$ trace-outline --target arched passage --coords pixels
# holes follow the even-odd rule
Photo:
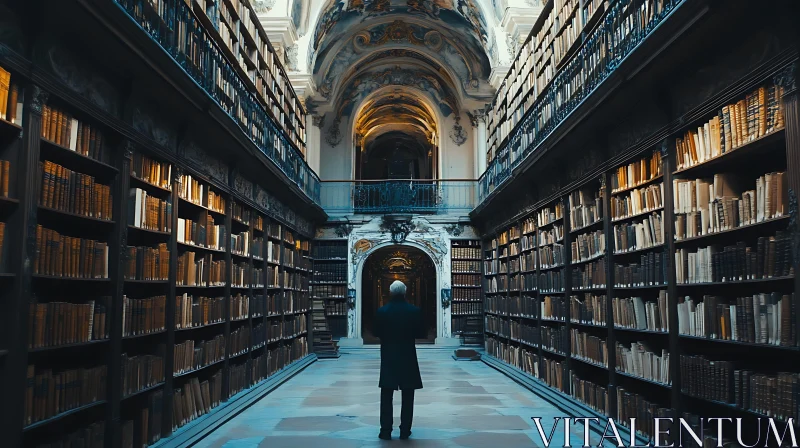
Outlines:
[[[375,250],[364,262],[361,280],[361,333],[365,344],[372,344],[380,342],[373,336],[373,321],[377,309],[389,302],[389,287],[396,279],[401,281],[407,285],[407,300],[422,310],[424,323],[427,329],[427,337],[416,342],[433,343],[437,334],[437,321],[436,317],[437,307],[436,298],[437,284],[436,271],[433,261],[422,250],[406,245],[392,245]]]

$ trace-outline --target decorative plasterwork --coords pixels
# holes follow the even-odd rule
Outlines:
[[[460,116],[455,116],[455,122],[452,131],[450,132],[450,136],[452,140],[456,145],[460,146],[467,141],[467,135],[460,123]]]
[[[257,14],[265,14],[269,12],[274,6],[276,0],[252,0],[252,5]]]
[[[259,19],[271,43],[274,47],[287,48],[293,45],[299,39],[295,26],[290,17],[278,17],[258,15]]]

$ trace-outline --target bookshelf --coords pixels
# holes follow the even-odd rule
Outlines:
[[[34,89],[44,101],[40,110],[30,110],[31,97],[24,100],[24,119],[0,120],[0,159],[14,167],[6,177],[0,161],[0,195],[8,178],[8,195],[0,197],[0,221],[9,244],[0,249],[0,274],[3,318],[0,335],[0,373],[4,381],[3,394],[21,403],[18,409],[3,410],[3,433],[13,446],[36,446],[69,437],[102,440],[102,446],[147,446],[193,425],[280,372],[309,354],[308,313],[310,250],[308,237],[267,216],[264,210],[229,186],[194,170],[179,159],[164,158],[161,148],[133,143],[91,111],[60,96]],[[48,408],[38,405],[43,384],[68,384],[82,396]],[[10,73],[11,84],[27,84],[30,80]],[[276,269],[275,283],[267,281],[270,266]],[[269,339],[273,327],[279,337]]]
[[[486,349],[491,356],[528,374],[534,383],[558,391],[559,399],[579,402],[595,411],[622,420],[649,415],[664,417],[681,416],[696,422],[698,414],[749,418],[780,414],[783,420],[794,416],[795,411],[780,413],[781,405],[796,409],[797,393],[786,390],[777,401],[765,401],[756,396],[774,385],[794,383],[800,375],[795,367],[798,350],[795,275],[788,245],[786,131],[781,87],[771,78],[761,78],[742,85],[689,122],[683,123],[657,146],[646,147],[617,161],[596,176],[589,176],[548,198],[531,215],[523,215],[485,241]],[[504,250],[516,225],[522,227],[522,271],[524,276],[535,260],[536,282],[523,280],[523,295],[532,290],[541,306],[514,305],[514,292],[495,285],[495,277],[511,276],[513,258]],[[562,243],[567,251],[562,264],[552,247]],[[652,437],[653,427],[636,428],[642,438]],[[554,282],[557,273],[563,273],[563,283]]]
[[[258,100],[273,120],[303,155],[306,151],[306,114],[304,108],[292,87],[278,55],[272,46],[258,18],[255,10],[248,0],[195,0],[188,2],[196,18],[220,48],[222,53],[231,64],[237,75],[250,91],[255,92]]]
[[[312,256],[313,262],[313,274],[310,279],[312,293],[314,330],[330,333],[332,339],[337,340],[347,335],[348,310],[347,269],[347,240],[316,239],[313,246]]]
[[[460,336],[464,345],[483,344],[483,310],[482,271],[481,266],[482,260],[480,240],[456,240],[451,240],[451,284],[452,292],[451,305],[452,309],[451,334]]]

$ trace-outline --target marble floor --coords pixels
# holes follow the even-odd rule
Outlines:
[[[379,415],[379,390],[377,386],[379,366],[379,351],[372,349],[350,349],[337,360],[319,360],[204,439],[197,446],[204,448],[289,448],[314,447],[337,448],[378,447],[430,447],[503,448],[544,446],[530,417],[540,416],[549,436],[553,416],[564,416],[562,412],[504,375],[481,362],[456,361],[451,358],[452,350],[420,348],[418,354],[424,389],[417,391],[411,440],[398,440],[400,392],[395,393],[395,426],[392,442],[377,439]],[[572,446],[582,446],[583,426],[573,426]],[[554,446],[563,446],[563,430],[560,425],[553,439]]]

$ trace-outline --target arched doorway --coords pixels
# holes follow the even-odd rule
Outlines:
[[[378,249],[370,255],[364,263],[361,282],[362,315],[361,324],[361,333],[365,344],[374,344],[380,342],[372,333],[374,319],[377,309],[389,302],[389,287],[396,279],[401,281],[407,285],[407,300],[422,310],[424,324],[427,329],[427,337],[416,342],[421,343],[433,343],[436,336],[436,271],[432,260],[420,249],[408,246],[394,245]]]

